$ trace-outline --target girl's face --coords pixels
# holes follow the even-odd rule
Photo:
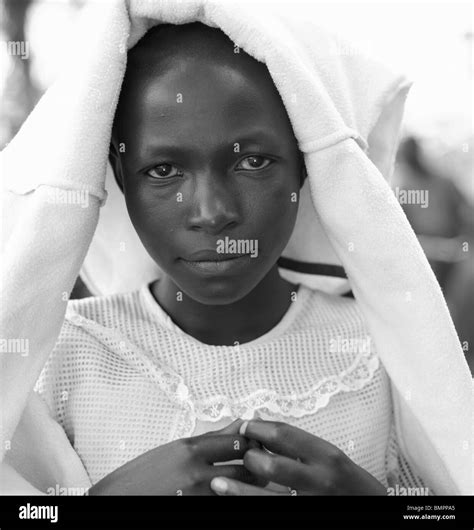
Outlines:
[[[302,168],[302,159],[284,106],[265,66],[243,53],[235,53],[229,41],[230,50],[222,61],[222,48],[215,55],[196,52],[195,40],[193,54],[177,51],[165,67],[151,62],[149,67],[134,70],[133,55],[130,59],[114,126],[114,142],[121,155],[111,157],[115,172],[122,184],[128,211],[132,222],[148,253],[177,286],[190,297],[204,304],[228,304],[239,300],[251,291],[273,267],[289,240],[296,218]],[[236,259],[234,251],[252,253]],[[228,244],[236,240],[235,250]]]

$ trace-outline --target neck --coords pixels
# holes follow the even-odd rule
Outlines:
[[[211,305],[203,304],[191,298],[179,289],[169,276],[165,276],[152,284],[151,291],[154,297],[171,318],[176,325],[189,335],[204,343],[214,345],[228,345],[243,344],[256,339],[275,327],[287,311],[292,301],[292,294],[298,290],[297,286],[283,279],[279,274],[276,264],[257,286],[243,298],[233,303],[225,305]],[[182,292],[182,299],[178,301],[177,292]]]

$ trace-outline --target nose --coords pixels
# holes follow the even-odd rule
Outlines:
[[[231,183],[224,177],[214,176],[209,171],[206,175],[203,174],[196,176],[192,202],[187,221],[188,228],[195,230],[200,230],[213,235],[219,234],[226,228],[238,224],[239,220],[236,192]]]

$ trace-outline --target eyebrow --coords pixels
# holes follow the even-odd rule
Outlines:
[[[262,143],[269,145],[272,150],[278,150],[278,138],[276,134],[262,129],[257,129],[252,131],[248,131],[243,135],[236,135],[235,139],[231,139],[224,148],[232,149],[236,143],[243,149],[249,149]],[[139,158],[146,159],[152,158],[158,154],[166,152],[172,155],[183,154],[193,154],[194,148],[192,147],[189,148],[182,145],[170,144],[168,139],[161,141],[158,137],[155,143],[148,143],[143,149],[143,153]]]
[[[277,135],[271,132],[260,130],[251,133],[243,137],[237,137],[233,144],[237,143],[240,145],[246,145],[259,143],[276,144],[278,143],[278,139]]]

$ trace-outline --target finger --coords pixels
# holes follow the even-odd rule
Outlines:
[[[253,474],[269,481],[273,482],[299,490],[309,489],[312,485],[312,472],[308,465],[284,456],[278,455],[270,455],[264,451],[256,449],[252,449],[246,452],[243,461],[245,467]]]
[[[251,420],[242,424],[240,430],[240,434],[260,442],[271,451],[295,459],[299,458],[303,462],[307,462],[316,461],[328,454],[332,454],[339,450],[328,442],[301,429],[282,422],[275,422],[263,420]]]
[[[244,421],[243,419],[238,418],[225,427],[224,428],[213,431],[212,430],[205,433],[201,436],[206,436],[210,434],[239,434],[239,430],[241,426]]]
[[[246,438],[237,434],[209,434],[205,436],[200,436],[189,439],[189,441],[197,455],[201,456],[207,463],[224,462],[242,459],[245,453],[251,446],[250,441]]]
[[[242,495],[261,496],[271,496],[288,495],[240,482],[239,481],[219,476],[213,479],[210,484],[212,490],[219,495],[238,496]]]
[[[217,433],[222,434],[239,434],[241,427],[245,420],[238,418],[231,423],[227,426],[217,431],[209,431],[207,434]],[[261,449],[261,443],[256,440],[249,440],[249,448],[257,448]]]
[[[215,477],[221,476],[257,486],[264,487],[268,484],[269,481],[262,477],[257,476],[245,467],[243,465],[235,464],[226,464],[224,465],[220,465],[210,466],[209,481]]]
[[[212,431],[211,430],[201,435],[202,436],[206,436],[220,434],[239,434],[240,427],[244,423],[243,419],[238,418],[224,428]],[[261,448],[260,442],[253,440],[248,440],[250,448]]]

